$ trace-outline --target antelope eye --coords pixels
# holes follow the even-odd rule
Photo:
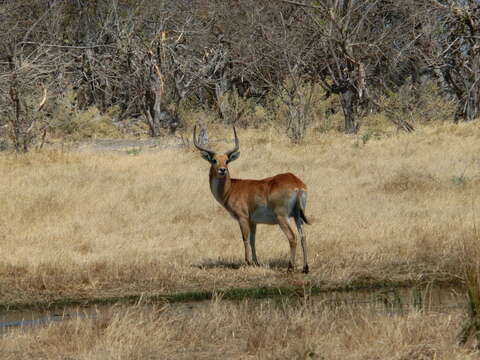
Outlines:
[[[218,162],[216,159],[213,159],[212,162],[215,166]]]

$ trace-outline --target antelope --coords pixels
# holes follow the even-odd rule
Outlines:
[[[307,187],[300,179],[291,173],[284,173],[260,180],[240,179],[231,178],[228,167],[229,163],[239,158],[239,140],[234,126],[235,147],[224,154],[218,154],[200,145],[197,140],[195,125],[193,133],[193,143],[200,152],[201,156],[211,164],[209,175],[210,188],[214,197],[239,224],[245,249],[245,260],[248,265],[259,265],[256,254],[255,241],[257,224],[279,225],[289,242],[290,248],[290,259],[288,267],[289,271],[295,271],[295,262],[297,239],[289,220],[293,218],[300,236],[303,253],[303,273],[308,273],[307,250],[306,237],[302,229],[304,223],[309,224],[305,214],[305,210],[307,194]]]

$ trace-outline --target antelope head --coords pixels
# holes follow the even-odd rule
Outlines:
[[[235,138],[235,147],[229,151],[224,154],[218,154],[200,145],[197,140],[196,133],[196,125],[193,132],[193,139],[195,147],[200,151],[202,158],[208,161],[211,165],[210,174],[217,178],[224,178],[229,175],[228,164],[233,161],[237,159],[240,155],[239,148],[239,141],[236,132],[235,127],[233,127],[234,134]]]

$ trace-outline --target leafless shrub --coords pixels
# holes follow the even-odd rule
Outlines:
[[[174,132],[186,123],[180,116],[181,109],[215,112],[223,123],[250,126],[279,117],[289,137],[295,142],[300,142],[317,114],[313,109],[312,89],[322,87],[325,98],[334,97],[343,111],[345,133],[356,133],[364,116],[385,111],[390,120],[406,131],[411,131],[415,94],[426,80],[439,82],[439,88],[457,101],[456,118],[474,119],[478,112],[478,15],[478,2],[408,0],[400,2],[367,0],[358,1],[264,0],[166,0],[159,3],[153,0],[134,2],[123,0],[86,2],[8,0],[0,3],[1,34],[0,91],[2,98],[2,133],[7,135],[7,107],[12,110],[8,118],[15,118],[11,87],[17,88],[23,115],[16,118],[24,118],[42,98],[41,83],[48,87],[48,107],[56,107],[58,97],[68,87],[76,94],[72,102],[75,112],[95,107],[104,115],[113,107],[117,109],[113,122],[119,123],[128,119],[143,119],[152,137]],[[389,106],[381,99],[399,94],[410,80],[413,90],[399,110]],[[36,120],[30,133],[40,133],[51,125],[39,126],[42,121]],[[255,116],[256,106],[267,112],[269,116]],[[30,128],[31,118],[17,136]]]
[[[43,31],[49,26],[55,31],[56,27],[55,16],[58,12],[59,7],[54,3],[46,6],[39,2],[28,5],[22,2],[10,2],[4,5],[3,10],[8,11],[18,11],[21,15],[16,18],[6,18],[2,23],[2,34],[0,40],[0,107],[0,115],[3,119],[5,132],[11,140],[16,151],[27,151],[40,134],[46,134],[48,124],[42,111],[48,104],[48,98],[51,91],[55,92],[53,84],[57,86],[61,83],[62,67],[65,63],[61,59],[61,53],[55,50],[48,44]],[[32,17],[32,13],[38,13],[38,18]]]
[[[480,114],[480,84],[479,80],[480,74],[480,4],[474,0],[459,1],[455,0],[427,2],[426,6],[430,16],[425,16],[425,21],[419,30],[424,33],[424,40],[417,49],[432,70],[438,76],[439,81],[447,95],[453,96],[457,103],[457,109],[454,118],[455,122],[462,120],[472,120],[478,118]]]

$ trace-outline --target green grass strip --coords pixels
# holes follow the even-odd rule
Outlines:
[[[19,310],[26,310],[30,309],[39,310],[48,310],[75,306],[86,307],[96,305],[131,304],[172,303],[180,303],[202,301],[207,301],[216,298],[223,300],[227,300],[238,301],[246,299],[284,298],[301,297],[333,292],[372,291],[384,289],[407,288],[418,286],[428,286],[424,283],[420,284],[413,281],[407,281],[372,283],[360,281],[361,282],[353,282],[344,286],[316,286],[316,285],[300,287],[267,287],[245,288],[234,288],[180,292],[172,294],[137,294],[124,296],[99,298],[65,298],[49,301],[41,301],[29,303],[20,303],[0,304],[0,311]],[[432,281],[428,283],[429,286],[446,287],[459,287],[460,283],[450,280],[445,281]]]

